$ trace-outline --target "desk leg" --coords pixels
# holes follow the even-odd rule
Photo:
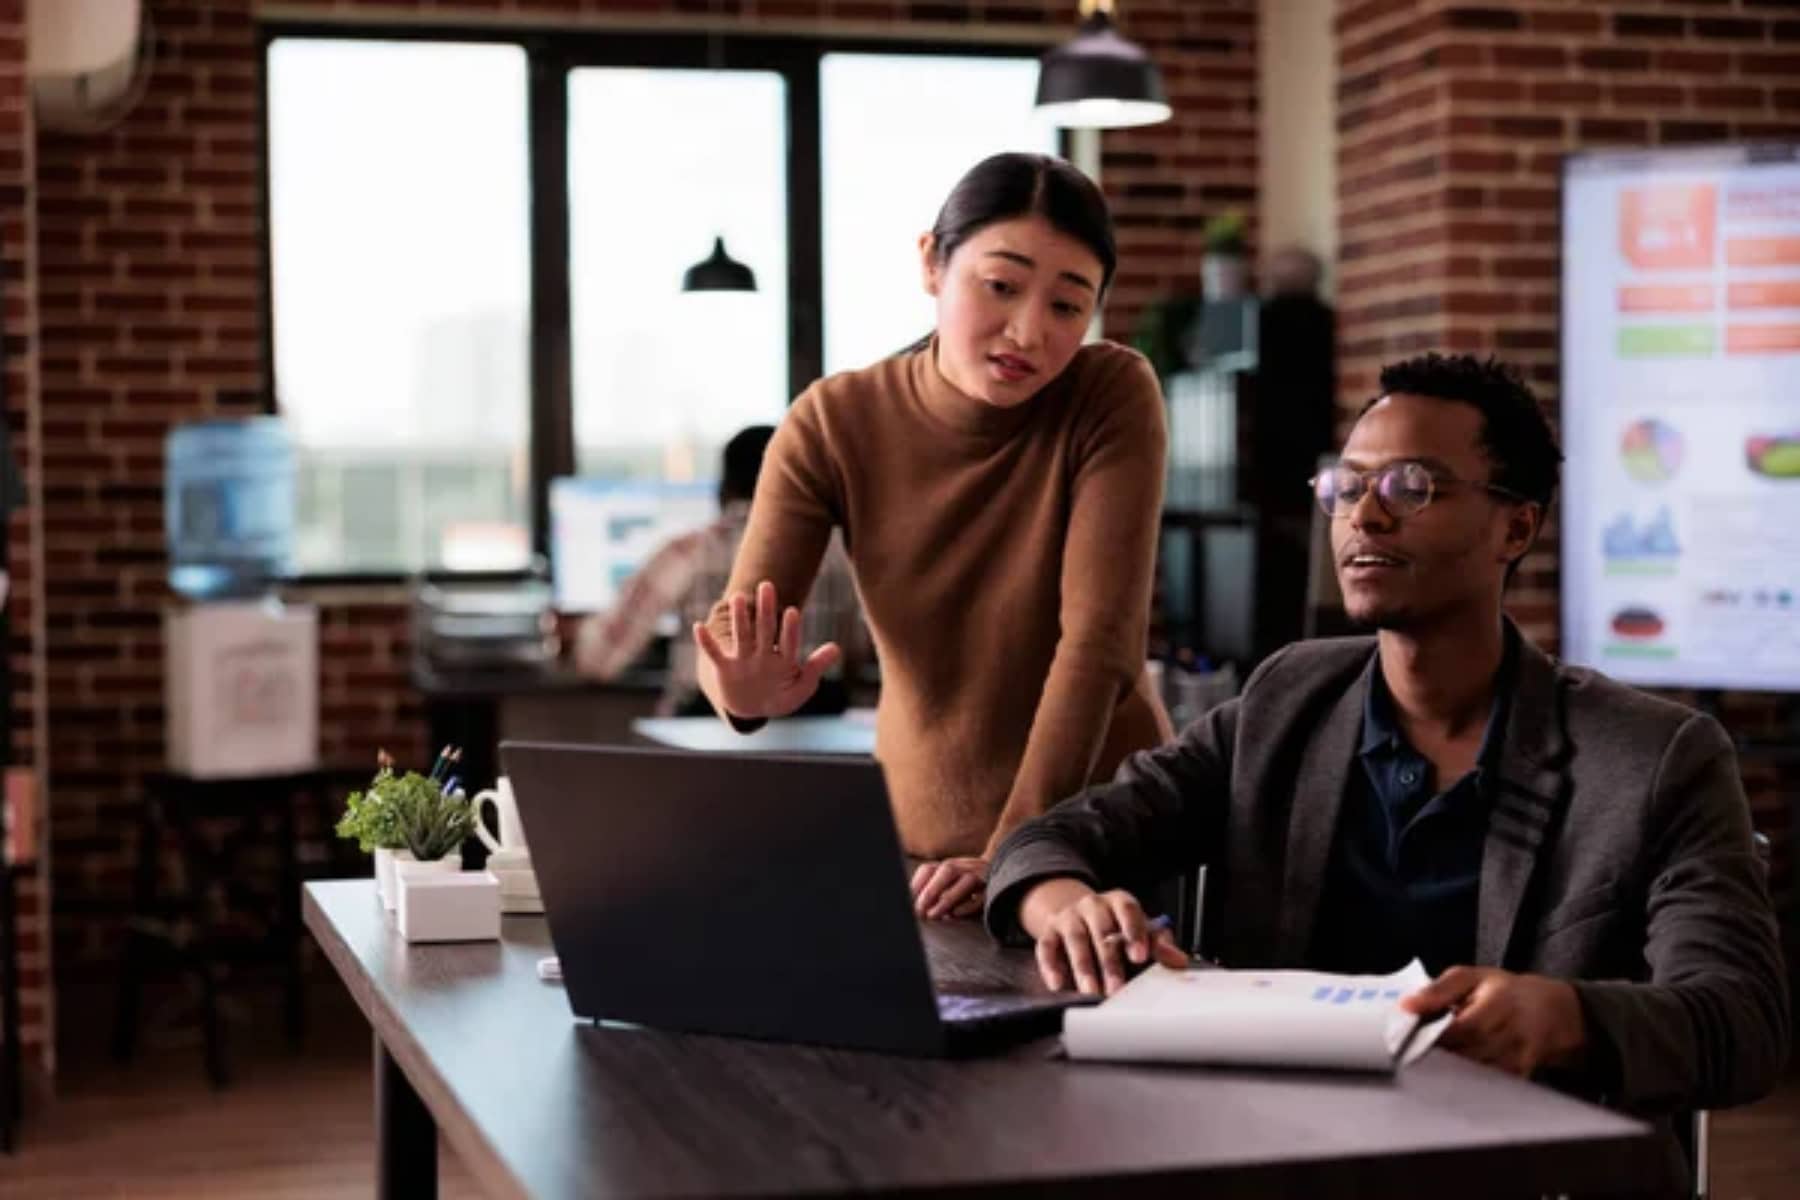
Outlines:
[[[437,1195],[437,1133],[433,1119],[409,1081],[377,1035],[374,1039],[375,1103],[377,1132],[377,1196],[382,1200],[433,1200]]]

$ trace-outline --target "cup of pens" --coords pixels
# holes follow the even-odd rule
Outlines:
[[[441,795],[461,794],[461,778],[458,772],[463,756],[462,747],[446,744],[440,751],[433,763],[428,779],[437,784]]]

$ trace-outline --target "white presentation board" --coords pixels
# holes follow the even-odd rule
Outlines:
[[[1800,691],[1800,145],[1603,152],[1571,156],[1563,173],[1562,437],[1566,456],[1562,513],[1563,657],[1641,685]]]

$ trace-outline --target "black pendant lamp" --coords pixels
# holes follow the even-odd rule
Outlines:
[[[682,290],[686,292],[721,291],[753,292],[757,290],[754,272],[749,266],[732,258],[725,249],[722,236],[718,236],[710,256],[688,268],[684,275]]]
[[[1120,128],[1158,123],[1172,116],[1157,68],[1142,48],[1119,35],[1112,22],[1113,0],[1080,0],[1081,25],[1075,38],[1042,57],[1034,111],[1059,126],[1082,128]]]

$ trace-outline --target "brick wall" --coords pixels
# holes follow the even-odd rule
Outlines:
[[[75,968],[110,965],[126,894],[137,781],[163,760],[160,609],[166,597],[162,523],[162,440],[173,421],[249,410],[262,390],[256,112],[258,72],[252,0],[148,0],[161,47],[147,96],[116,130],[89,136],[40,133],[36,149],[45,442],[43,502],[49,597],[49,756],[54,775],[54,858],[60,962]],[[1108,330],[1124,333],[1144,303],[1197,277],[1201,226],[1210,213],[1234,204],[1253,210],[1256,172],[1254,0],[1125,0],[1120,11],[1124,30],[1147,45],[1162,67],[1179,119],[1154,129],[1107,135],[1103,172],[1117,212],[1124,258]],[[323,597],[323,751],[331,761],[368,762],[378,741],[423,749],[418,698],[406,684],[404,613],[392,597]],[[1075,0],[1009,0],[1005,3],[902,3],[897,0],[733,0],[719,7],[742,21],[823,17],[904,29],[910,21],[1074,28]],[[712,6],[679,0],[447,3],[382,5],[388,13],[412,8],[436,21],[615,13],[704,15]],[[320,14],[367,13],[369,5],[322,2]]]
[[[1253,243],[1256,232],[1258,161],[1256,78],[1256,0],[1121,0],[1117,8],[1121,31],[1144,46],[1158,64],[1175,117],[1167,123],[1104,134],[1101,179],[1117,224],[1121,262],[1105,317],[1105,333],[1126,340],[1144,305],[1171,293],[1197,292],[1203,227],[1208,218],[1233,207],[1245,211]],[[1064,0],[1051,0],[1026,9],[1061,30],[1071,26],[1076,5]],[[963,7],[993,16],[1008,6],[971,4]]]
[[[167,598],[163,524],[163,440],[174,421],[255,411],[262,393],[260,303],[262,251],[257,190],[257,63],[250,5],[190,1],[149,4],[158,51],[147,94],[118,127],[96,135],[38,131],[36,175],[44,446],[42,498],[45,528],[49,732],[57,941],[74,967],[111,967],[127,888],[139,781],[163,762],[161,609]],[[398,604],[328,604],[322,618],[323,752],[328,762],[372,762],[377,740],[408,750],[423,742],[418,701],[405,684],[404,611]]]
[[[1559,402],[1559,160],[1580,148],[1800,137],[1800,6],[1786,0],[1462,4],[1439,0],[1338,0],[1341,396],[1347,414],[1374,391],[1381,362],[1430,348],[1497,354],[1521,365],[1554,412]],[[1553,649],[1558,638],[1556,529],[1552,526],[1515,583],[1509,607],[1533,636]],[[1780,836],[1789,820],[1779,793],[1800,790],[1800,773],[1753,764],[1745,768],[1759,825]],[[1773,706],[1768,697],[1729,696],[1723,708],[1738,732],[1773,732]]]
[[[4,294],[3,334],[6,413],[13,454],[29,480],[36,467],[36,359],[38,314],[33,231],[33,152],[26,72],[25,0],[0,0],[0,293]],[[37,512],[30,506],[12,516],[8,533],[10,592],[7,608],[10,636],[6,650],[13,675],[12,720],[8,735],[11,762],[27,767],[37,762],[42,694],[40,573],[35,569]],[[46,859],[39,858],[39,869],[22,878],[20,900],[21,1032],[27,1051],[49,1065],[52,1038]]]

